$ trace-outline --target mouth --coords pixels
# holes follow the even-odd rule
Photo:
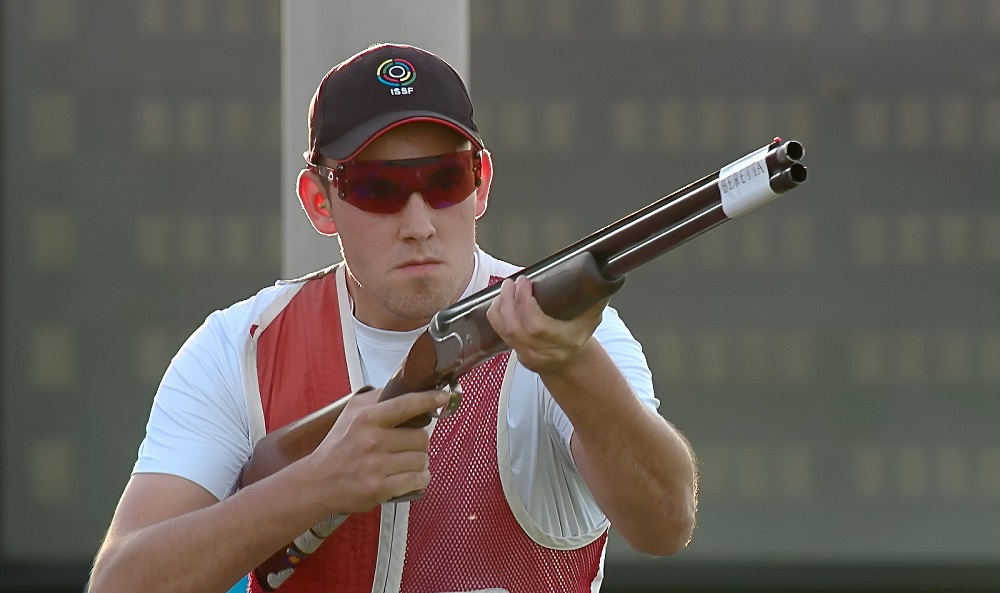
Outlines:
[[[440,265],[443,263],[439,260],[427,258],[417,259],[408,260],[399,265],[398,269],[409,271],[421,271],[430,270]]]

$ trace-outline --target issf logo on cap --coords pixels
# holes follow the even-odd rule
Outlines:
[[[411,63],[406,60],[395,58],[386,60],[380,64],[377,70],[377,77],[380,82],[390,87],[390,94],[395,95],[404,95],[411,94],[414,90],[411,86],[415,80],[416,76],[416,72]]]

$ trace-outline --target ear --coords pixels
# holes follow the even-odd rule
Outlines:
[[[298,197],[307,217],[315,230],[320,233],[327,236],[335,235],[337,231],[328,200],[327,192],[318,175],[308,169],[303,169],[298,175],[296,188]]]
[[[489,190],[491,185],[493,173],[492,159],[489,151],[484,148],[481,154],[481,183],[476,190],[476,202],[475,219],[480,218],[486,211],[488,204]]]

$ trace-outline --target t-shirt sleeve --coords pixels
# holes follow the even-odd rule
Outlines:
[[[549,537],[563,540],[583,537],[601,530],[607,525],[607,519],[594,500],[572,457],[570,446],[573,427],[569,419],[550,394],[539,376],[521,366],[515,370],[511,389],[512,399],[517,395],[520,405],[511,404],[507,420],[517,432],[509,444],[511,452],[511,469],[521,502],[537,528]],[[602,322],[595,335],[623,373],[637,398],[648,408],[655,411],[659,403],[653,392],[652,378],[640,346],[612,308],[606,308]]]
[[[602,321],[595,333],[595,336],[624,375],[636,397],[650,410],[657,411],[660,402],[654,394],[652,376],[640,343],[635,339],[618,314],[612,307],[606,307]],[[570,447],[570,440],[573,433],[573,427],[569,419],[552,397],[546,397],[545,422],[555,432],[554,437],[562,446],[561,451],[569,462],[574,465]]]
[[[200,485],[221,500],[232,492],[240,471],[252,452],[240,370],[240,355],[227,330],[226,313],[219,311],[209,316],[204,323],[184,344],[168,366],[154,399],[144,439],[140,445],[133,473],[161,473],[180,476]]]

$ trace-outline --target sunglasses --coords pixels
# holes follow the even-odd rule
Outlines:
[[[470,196],[481,183],[481,152],[471,149],[453,153],[412,159],[347,161],[331,166],[315,165],[317,173],[337,189],[339,197],[346,202],[366,212],[380,214],[394,214],[402,210],[413,193],[419,193],[430,207],[437,209],[442,209],[458,204]]]

